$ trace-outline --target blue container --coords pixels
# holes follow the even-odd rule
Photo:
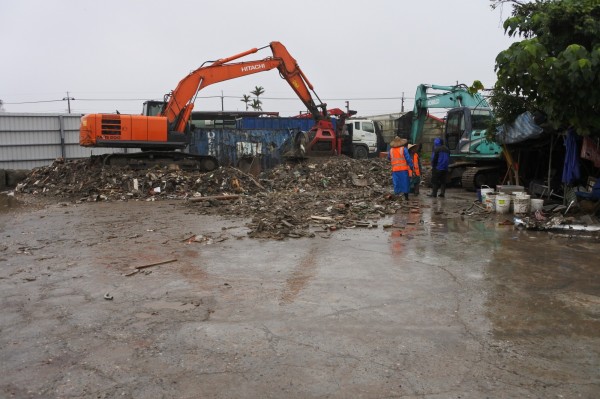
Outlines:
[[[312,118],[302,118],[280,117],[270,118],[272,117],[242,117],[236,121],[236,127],[240,129],[298,129],[304,131],[308,131],[316,124]],[[334,128],[336,127],[336,118],[331,118]]]
[[[281,163],[281,148],[284,142],[295,135],[301,129],[232,129],[198,128],[193,131],[189,148],[189,153],[201,155],[210,155],[216,157],[221,166],[227,166],[240,167],[249,163],[264,170],[272,168]]]

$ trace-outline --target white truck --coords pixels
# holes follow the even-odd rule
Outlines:
[[[353,158],[362,159],[378,156],[379,147],[382,140],[381,135],[381,129],[377,122],[369,119],[357,118],[352,118],[345,121],[344,134],[344,138],[351,138],[351,141],[345,139],[343,145],[345,149],[341,152],[352,156]]]

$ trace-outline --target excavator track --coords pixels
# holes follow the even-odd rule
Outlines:
[[[461,184],[463,188],[472,191],[474,191],[483,185],[495,186],[499,171],[499,166],[476,166],[474,167],[467,167],[461,177]]]
[[[190,154],[176,151],[143,151],[143,152],[123,154],[119,153],[110,154],[106,155],[103,161],[104,165],[113,166],[128,167],[132,169],[147,169],[156,166],[171,166],[175,165],[183,170],[193,170],[203,172],[211,172],[219,167],[218,160],[212,156]]]

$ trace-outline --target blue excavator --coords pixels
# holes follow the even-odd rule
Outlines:
[[[466,85],[445,86],[422,84],[417,87],[410,136],[410,142],[414,144],[422,144],[424,123],[431,108],[440,108],[447,109],[443,138],[451,153],[451,162],[449,172],[449,179],[460,183],[464,189],[473,190],[484,185],[495,186],[506,168],[502,153],[502,148],[498,143],[488,139],[486,133],[494,116],[492,110],[484,97],[478,93],[472,93]]]

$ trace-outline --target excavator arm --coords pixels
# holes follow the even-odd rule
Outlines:
[[[327,113],[324,104],[317,106],[313,100],[310,91],[314,91],[313,87],[299,67],[297,62],[280,42],[271,42],[270,46],[273,56],[261,60],[232,63],[230,62],[259,51],[259,49],[255,48],[227,58],[217,60],[206,66],[203,65],[181,80],[175,90],[167,96],[168,100],[162,115],[166,117],[171,130],[183,133],[191,114],[196,94],[205,87],[220,82],[277,68],[282,78],[286,80],[312,115],[315,120],[322,119]],[[320,106],[324,112],[318,111]]]

